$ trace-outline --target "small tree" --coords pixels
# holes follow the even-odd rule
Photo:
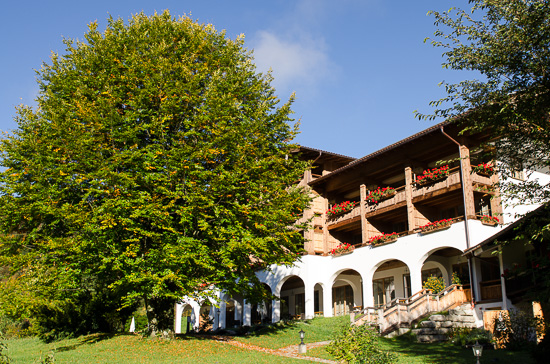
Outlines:
[[[16,116],[18,127],[0,143],[0,163],[4,169],[0,174],[0,228],[5,234],[0,244],[0,265],[10,266],[12,275],[32,283],[48,305],[59,303],[78,314],[88,295],[107,300],[115,310],[128,306],[128,314],[119,321],[124,323],[136,304],[144,301],[151,331],[170,329],[169,314],[175,301],[185,295],[208,295],[211,286],[237,293],[250,300],[266,298],[254,271],[275,264],[293,264],[304,245],[300,227],[290,228],[309,201],[302,189],[289,187],[302,176],[306,164],[293,155],[291,142],[297,130],[289,125],[292,99],[281,105],[270,85],[271,76],[258,74],[241,36],[232,41],[209,25],[201,25],[186,17],[175,19],[167,12],[150,16],[135,14],[127,24],[121,19],[110,19],[104,32],[100,32],[96,23],[91,23],[84,42],[67,40],[64,55],[53,54],[50,64],[44,64],[38,75],[40,90],[37,109],[21,106]],[[93,331],[100,329],[92,324],[84,330]]]
[[[359,326],[349,325],[344,327],[327,347],[327,352],[332,355],[335,359],[351,364],[387,364],[396,362],[397,358],[394,353],[382,351],[379,347],[378,338],[378,334],[375,328],[365,325]]]

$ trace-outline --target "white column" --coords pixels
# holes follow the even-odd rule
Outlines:
[[[475,297],[476,301],[480,301],[482,300],[480,287],[481,278],[482,280],[481,273],[481,267],[480,260],[474,256],[473,256],[471,260],[473,278],[472,276],[473,282],[470,283],[472,287],[475,291]]]
[[[314,316],[314,287],[309,285],[304,285],[305,303],[305,318],[308,319],[312,319]]]
[[[194,330],[198,330],[199,329],[200,321],[200,305],[196,302],[192,302],[194,303],[191,303],[192,308],[191,321],[191,325]]]
[[[220,320],[218,327],[222,329],[225,329],[226,327],[226,305],[227,305],[225,301],[222,301],[220,304],[220,308],[219,322]]]
[[[501,248],[499,246],[499,252],[498,256],[499,262],[499,268],[501,276],[500,277],[501,282],[502,302],[502,309],[504,310],[508,310],[508,306],[507,301],[508,301],[506,291],[506,281],[503,275],[504,271],[503,261],[502,252]]]
[[[251,315],[252,305],[251,305],[246,301],[248,300],[244,300],[243,315],[243,326],[251,326]]]
[[[323,288],[323,313],[324,317],[333,317],[332,300],[332,286],[328,284],[325,284]]]
[[[374,300],[373,283],[372,276],[366,280],[362,280],[363,288],[363,307],[374,307]]]
[[[235,314],[234,319],[240,323],[239,326],[242,326],[244,321],[243,320],[243,315],[244,317],[243,311],[243,307],[240,302],[241,301],[235,300]]]
[[[174,332],[177,334],[181,334],[181,316],[183,309],[184,305],[181,303],[176,303],[174,307],[175,320],[174,321]]]
[[[281,309],[281,301],[279,300],[273,300],[272,303],[272,322],[275,323],[280,321]]]
[[[422,274],[421,272],[422,268],[422,264],[416,265],[418,266],[411,265],[410,268],[411,288],[411,292],[413,295],[421,290],[422,290]]]

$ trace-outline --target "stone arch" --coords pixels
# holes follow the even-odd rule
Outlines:
[[[305,283],[303,279],[296,275],[288,275],[278,282],[275,293],[280,299],[280,318],[296,317],[305,314]]]
[[[319,315],[323,314],[324,310],[324,295],[325,285],[321,282],[316,282],[313,287],[314,291],[314,315]]]
[[[272,300],[265,300],[265,301],[252,305],[251,311],[251,315],[252,323],[268,323],[272,322],[272,316],[273,307]],[[264,288],[272,295],[272,290],[270,286],[266,283],[261,283]]]
[[[360,273],[353,269],[341,269],[332,276],[330,282],[331,282],[332,296],[332,310],[334,316],[349,314],[353,309],[355,307],[363,306],[363,297],[362,277]]]
[[[199,312],[198,323],[198,329],[201,331],[209,331],[213,329],[214,318],[212,312],[212,307],[213,307],[209,301],[204,301],[200,306]]]
[[[366,293],[372,296],[372,304],[375,306],[381,306],[387,304],[396,298],[405,298],[409,297],[413,294],[412,289],[410,269],[409,265],[405,261],[398,259],[392,259],[388,258],[380,261],[371,268],[368,273],[370,286],[370,292]]]
[[[439,270],[447,286],[451,284],[453,270],[460,270],[464,269],[459,267],[467,265],[467,259],[462,257],[462,251],[456,248],[447,246],[442,246],[437,248],[432,249],[421,256],[418,263],[421,268],[422,276],[422,281],[424,281],[428,276],[433,274],[433,270]]]
[[[225,320],[224,327],[227,328],[231,328],[237,326],[238,326],[237,319],[239,305],[237,300],[233,298],[227,298],[229,299],[225,299]]]

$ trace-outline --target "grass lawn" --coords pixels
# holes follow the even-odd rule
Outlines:
[[[184,336],[172,341],[144,339],[137,335],[106,335],[96,334],[73,339],[68,339],[48,344],[43,343],[36,338],[31,338],[7,340],[8,354],[15,364],[33,363],[47,355],[51,350],[55,350],[56,363],[77,363],[90,364],[107,363],[111,364],[158,363],[278,363],[307,363],[307,361],[293,359],[241,348],[194,336]],[[304,322],[296,321],[263,327],[247,336],[233,338],[243,343],[271,349],[277,349],[299,343],[299,330],[305,330],[305,343],[330,340],[339,327],[349,322],[349,316],[331,318],[318,318]],[[464,364],[475,363],[472,350],[458,347],[448,343],[424,344],[415,342],[406,336],[393,339],[380,339],[381,348],[396,353],[400,364],[433,363],[451,363]],[[481,363],[514,363],[529,364],[534,362],[528,353],[499,350],[484,350]],[[306,355],[328,359],[333,359],[326,351],[324,347],[308,350]]]
[[[235,337],[235,340],[248,344],[259,346],[272,349],[277,349],[292,345],[300,344],[299,333],[302,329],[305,333],[304,343],[311,343],[331,340],[333,333],[338,331],[338,328],[350,322],[349,316],[340,316],[331,318],[319,317],[306,321],[300,321],[280,322],[276,324],[265,327],[246,336],[240,337]]]
[[[50,350],[55,350],[56,363],[65,364],[104,364],[171,363],[220,363],[224,364],[237,363],[278,363],[289,364],[304,363],[304,361],[243,349],[209,340],[192,337],[169,341],[144,339],[135,335],[118,335],[114,336],[90,335],[76,339],[64,340],[46,345],[36,338],[7,340],[8,348],[8,354],[14,364],[33,363],[40,358],[44,358]]]

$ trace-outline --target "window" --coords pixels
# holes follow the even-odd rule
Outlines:
[[[519,180],[523,181],[525,180],[525,176],[523,164],[521,161],[517,160],[512,160],[511,163],[510,161],[511,165],[510,171],[511,169],[510,177]]]
[[[374,301],[375,307],[381,306],[386,304],[395,298],[395,286],[393,277],[384,278],[373,280],[373,287]]]
[[[412,296],[411,285],[411,281],[410,274],[406,274],[404,275],[403,276],[403,280],[405,296],[407,298]]]
[[[295,294],[295,315],[301,315],[305,313],[305,293]]]

